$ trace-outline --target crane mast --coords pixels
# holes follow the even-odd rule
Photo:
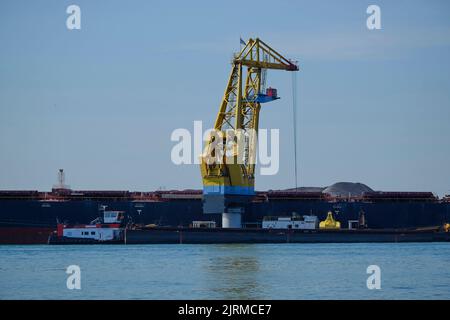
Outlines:
[[[271,70],[299,71],[298,66],[281,55],[261,40],[257,38],[248,40],[246,44],[239,53],[234,56],[232,63],[232,68],[214,125],[214,129],[208,138],[200,163],[203,185],[203,213],[222,213],[222,227],[241,227],[241,215],[246,204],[254,195],[256,151],[258,126],[261,104],[278,99],[276,88],[266,88],[264,93],[266,70]]]

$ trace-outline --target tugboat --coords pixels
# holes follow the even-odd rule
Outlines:
[[[124,243],[124,232],[125,226],[124,211],[109,211],[103,210],[103,217],[99,217],[91,222],[90,224],[84,225],[71,225],[62,223],[58,223],[56,232],[52,233],[49,237],[48,244],[93,244],[100,243],[105,244],[112,243]]]

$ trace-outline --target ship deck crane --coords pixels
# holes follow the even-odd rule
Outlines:
[[[266,70],[299,71],[298,65],[287,59],[258,38],[254,39],[250,38],[240,52],[233,57],[232,68],[214,125],[214,129],[207,140],[200,164],[203,183],[203,213],[211,213],[222,214],[222,228],[230,227],[237,228],[241,227],[241,216],[247,203],[254,195],[257,132],[259,124],[259,116],[261,104],[279,99],[275,88],[265,88]]]

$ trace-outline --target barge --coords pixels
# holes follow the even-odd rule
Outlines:
[[[350,222],[347,229],[341,229],[341,223],[334,219],[332,212],[328,212],[327,218],[319,223],[317,217],[310,215],[286,217],[267,217],[263,220],[262,228],[216,228],[214,221],[194,221],[190,227],[159,227],[155,225],[142,226],[130,224],[124,225],[123,212],[115,211],[104,211],[104,217],[87,225],[71,225],[58,224],[58,231],[49,236],[48,244],[229,244],[260,243],[383,243],[390,242],[394,243],[403,242],[450,242],[450,225],[411,229],[366,229],[364,214],[359,220]]]
[[[130,229],[125,230],[124,244],[227,244],[250,243],[386,243],[390,242],[394,243],[403,242],[446,242],[450,241],[450,233],[440,227],[434,227],[419,229],[386,229],[382,230],[372,229],[355,230],[347,229],[326,229],[310,230],[288,229],[248,229],[214,228],[209,229],[201,228],[183,228],[156,227],[152,228]]]
[[[295,214],[289,217],[264,217],[262,227],[250,228],[217,228],[215,221],[193,221],[189,227],[161,227],[153,224],[145,226],[126,222],[123,211],[104,211],[103,215],[87,225],[78,225],[58,224],[57,231],[51,234],[48,239],[48,244],[228,244],[261,243],[321,243],[408,242],[439,242],[450,241],[450,224],[434,227],[410,229],[368,229],[365,223],[365,217],[362,212],[358,220],[350,221],[347,229],[341,229],[341,223],[333,218],[333,212],[328,212],[325,220],[319,222],[317,216],[311,215],[302,216]]]

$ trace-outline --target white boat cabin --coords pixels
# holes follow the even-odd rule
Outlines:
[[[95,225],[84,225],[86,226],[74,227],[68,227],[63,229],[63,236],[69,238],[76,238],[91,239],[99,241],[105,241],[114,240],[120,238],[121,230],[119,227],[115,228],[105,227],[107,228],[98,227]]]
[[[104,211],[103,221],[99,218],[98,218],[87,225],[72,225],[58,224],[58,236],[62,236],[68,238],[73,238],[90,239],[98,241],[107,241],[120,239],[123,231],[121,224],[124,217],[124,211]]]
[[[303,215],[305,216],[281,217],[264,217],[262,224],[262,229],[294,229],[313,230],[318,228],[319,221],[317,216],[309,215]]]

